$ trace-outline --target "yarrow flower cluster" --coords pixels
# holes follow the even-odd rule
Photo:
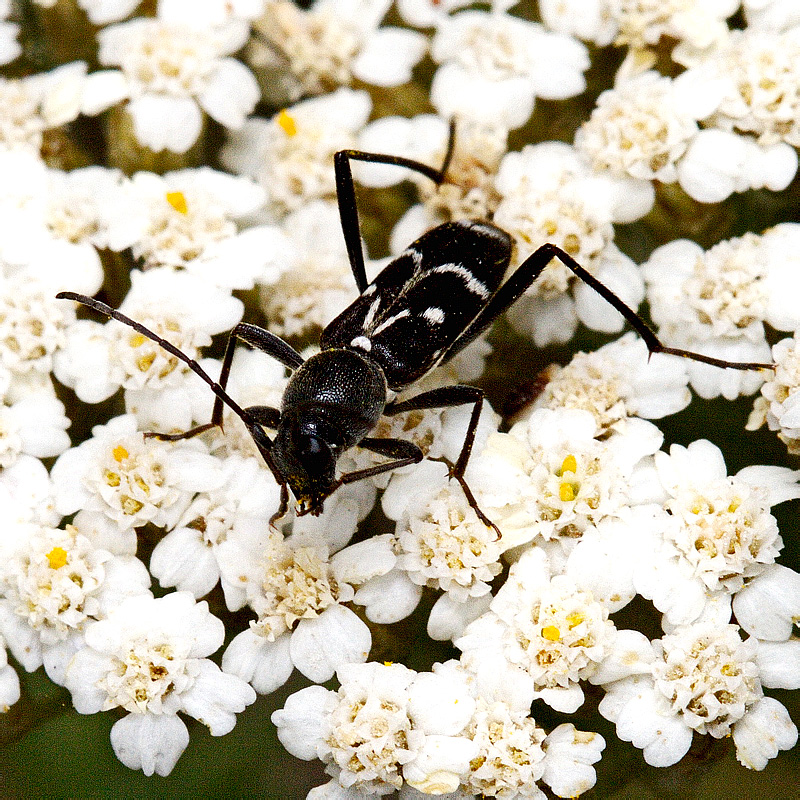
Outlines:
[[[596,786],[605,748],[657,768],[679,763],[697,736],[721,740],[745,768],[758,771],[797,743],[797,724],[771,691],[800,689],[800,573],[792,569],[794,504],[800,494],[800,323],[797,280],[800,227],[791,217],[800,144],[800,13],[784,0],[541,0],[535,7],[510,0],[367,0],[157,0],[38,0],[0,6],[0,253],[0,716],[15,727],[4,748],[31,747],[29,704],[42,671],[78,715],[111,711],[110,744],[69,739],[69,749],[103,747],[129,769],[200,785],[180,759],[199,721],[235,749],[245,744],[236,716],[268,714],[287,755],[262,760],[284,776],[293,758],[320,761],[328,782],[291,789],[314,800],[383,797],[521,798],[576,797]],[[2,779],[14,795],[57,793],[52,770],[33,770],[18,787],[13,769]],[[375,399],[367,404],[356,367],[374,366]],[[746,425],[727,401],[758,393]],[[87,308],[60,293],[97,298]],[[220,769],[216,747],[205,770]]]

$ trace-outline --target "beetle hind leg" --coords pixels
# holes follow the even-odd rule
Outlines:
[[[450,478],[458,481],[468,502],[482,523],[495,531],[498,540],[502,537],[501,531],[480,508],[465,478],[465,473],[471,454],[483,405],[484,393],[480,388],[463,385],[456,385],[430,390],[407,400],[387,404],[383,414],[390,416],[408,411],[436,408],[453,407],[469,403],[473,406],[463,445],[456,463],[450,467]]]

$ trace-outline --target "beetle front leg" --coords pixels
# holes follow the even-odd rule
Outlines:
[[[303,358],[289,345],[273,333],[257,326],[246,323],[239,323],[232,330],[228,337],[218,383],[221,388],[226,391],[237,341],[240,340],[274,358],[288,368],[294,370],[303,363]],[[151,437],[166,441],[176,441],[190,438],[216,427],[222,428],[224,401],[218,394],[215,401],[210,422],[202,424],[182,433],[170,434],[151,432],[144,433],[145,437]]]
[[[499,529],[481,510],[464,476],[474,443],[484,399],[484,392],[476,387],[461,385],[443,387],[428,391],[407,400],[389,402],[384,410],[384,415],[391,416],[408,411],[436,408],[454,407],[469,403],[473,406],[464,442],[456,463],[450,468],[450,477],[458,481],[470,506],[472,507],[483,524],[494,529],[499,539],[502,535]]]
[[[344,485],[389,471],[420,462],[425,457],[417,445],[406,440],[390,438],[372,438],[368,437],[359,441],[358,446],[376,453],[393,457],[395,460],[367,468],[343,474],[340,478],[338,484]]]

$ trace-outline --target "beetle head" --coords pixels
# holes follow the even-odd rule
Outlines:
[[[299,517],[309,513],[317,517],[322,512],[324,502],[341,483],[336,478],[337,449],[329,443],[316,426],[307,420],[301,421],[289,413],[282,418],[271,452],[275,464],[297,500],[296,512]]]

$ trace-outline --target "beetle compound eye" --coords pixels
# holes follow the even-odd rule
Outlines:
[[[320,454],[325,448],[323,442],[315,436],[301,436],[298,443],[300,452],[304,455],[308,455],[312,456]]]

